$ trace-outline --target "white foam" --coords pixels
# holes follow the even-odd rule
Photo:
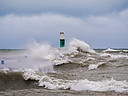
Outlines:
[[[127,91],[128,93],[128,82],[124,81],[117,81],[113,79],[100,81],[90,81],[86,79],[84,80],[79,80],[78,83],[74,84],[76,85],[71,86],[71,89],[74,90],[83,90],[98,91],[111,91],[122,92]]]
[[[0,70],[1,71],[5,73],[8,73],[10,70],[8,68],[4,68]]]
[[[103,51],[104,52],[114,52],[127,53],[128,51],[128,50],[124,50],[116,49],[117,50],[109,48]]]
[[[53,62],[54,65],[59,65],[69,63],[72,61],[68,59],[58,58],[60,59],[55,59]]]
[[[32,70],[27,70],[24,74],[23,76],[25,80],[28,80],[29,79],[38,81],[39,86],[41,86],[48,89],[67,89],[80,91],[82,90],[97,91],[108,91],[123,92],[128,92],[128,82],[124,81],[117,81],[112,78],[113,79],[98,81],[90,81],[86,79],[82,80],[67,80],[59,79],[52,77],[50,77],[46,75],[45,74],[41,76],[37,74],[37,73]]]
[[[36,81],[40,80],[41,76],[37,74],[34,70],[30,69],[29,69],[25,70],[25,71],[23,75],[24,79],[27,80],[29,79],[34,80],[38,80]]]
[[[128,58],[128,55],[111,55],[112,60],[113,59],[124,58]]]
[[[111,59],[113,59],[124,58],[128,58],[128,55],[116,55],[115,53],[115,55],[107,53],[103,53],[99,55],[102,57],[107,57]]]
[[[44,88],[51,89],[69,89],[71,86],[72,84],[73,83],[68,80],[65,80],[53,78],[45,75],[44,77],[43,75],[39,82],[39,86],[43,86]]]
[[[128,50],[123,50],[124,53],[128,53]]]
[[[100,66],[106,63],[104,62],[100,62],[97,64],[90,64],[88,68],[90,70],[96,69]]]
[[[97,64],[90,64],[88,68],[90,70],[97,69],[99,65]]]
[[[111,54],[107,53],[103,53],[99,55],[102,57],[111,57]]]
[[[118,51],[120,50],[116,50],[109,48],[103,51],[104,52],[113,52]]]

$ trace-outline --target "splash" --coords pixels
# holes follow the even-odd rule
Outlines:
[[[73,38],[69,44],[69,50],[71,51],[75,51],[73,52],[77,51],[80,51],[92,53],[95,53],[95,51],[91,49],[89,45],[83,41],[77,40],[79,39],[74,38],[74,40]]]
[[[63,50],[61,50],[57,51],[61,54],[58,59],[57,57],[55,60],[53,60],[54,65],[59,65],[67,63],[74,63],[73,57],[74,59],[77,54],[78,56],[80,52],[83,53],[88,53],[86,55],[97,53],[92,49],[91,49],[89,45],[83,41],[79,40],[75,38],[73,38],[69,43],[67,47]],[[77,60],[80,61],[78,63],[81,61]]]

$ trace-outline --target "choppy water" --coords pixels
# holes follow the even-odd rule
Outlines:
[[[94,95],[101,96],[109,96],[107,95],[116,96],[127,96],[128,94],[128,50],[124,49],[120,50],[109,49],[105,50],[92,50],[89,45],[82,41],[75,39],[73,39],[65,49],[60,49],[52,48],[50,45],[46,44],[41,44],[35,43],[27,50],[0,50],[0,60],[4,60],[4,64],[0,64],[0,95],[7,96],[36,96],[34,95],[41,96],[50,96],[48,95],[55,96],[90,96]]]

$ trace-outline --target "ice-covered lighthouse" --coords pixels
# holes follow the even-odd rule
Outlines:
[[[62,30],[60,33],[60,48],[61,48],[65,47],[65,43],[64,32]]]

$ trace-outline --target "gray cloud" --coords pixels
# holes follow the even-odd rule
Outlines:
[[[107,14],[114,11],[120,11],[126,8],[128,8],[128,0],[0,0],[0,15],[14,14],[23,15],[31,15],[36,14],[49,13],[60,14],[64,14],[70,16],[82,17],[85,16],[92,14],[95,15],[103,14]]]
[[[76,17],[64,15],[56,14],[41,14],[29,16],[21,16],[13,14],[8,15],[0,17],[0,37],[1,35],[0,42],[0,48],[15,48],[20,47],[30,40],[34,39],[37,41],[47,41],[51,42],[52,45],[57,46],[58,46],[59,40],[59,33],[61,30],[65,31],[67,40],[68,42],[69,38],[75,37],[84,41],[92,45],[93,48],[97,48],[116,47],[128,47],[127,43],[128,39],[127,38],[128,34],[127,30],[128,30],[127,24],[128,26],[128,9],[122,11],[118,12],[114,12],[104,15],[94,16],[96,15],[90,15],[83,18]]]

